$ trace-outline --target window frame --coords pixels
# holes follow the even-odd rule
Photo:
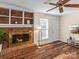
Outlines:
[[[40,32],[41,40],[45,40],[48,39],[48,19],[44,18],[40,18],[40,22],[39,20],[40,24],[40,28],[41,27]],[[45,38],[44,34],[41,34],[46,32],[46,37]],[[43,24],[45,26],[42,27]],[[44,23],[42,23],[43,21]],[[45,23],[45,22],[46,22],[47,23]],[[43,28],[44,27],[46,28]],[[43,36],[44,36],[44,37],[43,38]],[[45,31],[45,32],[44,32],[44,31]]]

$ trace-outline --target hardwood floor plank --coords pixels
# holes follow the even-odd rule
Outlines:
[[[33,46],[29,48],[23,49],[22,53],[21,51],[19,52],[18,51],[18,55],[17,57],[15,53],[15,57],[11,57],[11,58],[20,59],[79,59],[79,49],[71,46],[63,42],[59,41],[55,42],[57,41],[50,43],[49,44],[41,45],[41,48],[40,49],[36,47],[33,47]],[[23,54],[21,55],[19,55],[20,52],[21,53]]]

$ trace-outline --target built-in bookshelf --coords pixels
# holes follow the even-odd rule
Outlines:
[[[12,26],[14,25],[16,27],[15,25],[20,26],[18,25],[25,26],[27,27],[28,25],[33,26],[33,13],[31,12],[29,12],[17,10],[5,8],[0,8],[0,25],[4,25],[2,26],[6,25],[7,26],[8,25],[9,26],[13,25]]]
[[[33,24],[33,13],[25,12],[24,15],[24,24]]]

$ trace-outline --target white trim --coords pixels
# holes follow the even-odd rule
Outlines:
[[[0,17],[10,17],[7,15],[0,15]]]
[[[23,18],[22,22],[23,22],[22,24],[24,24],[24,12],[23,10]]]
[[[11,9],[9,9],[9,24],[11,24]]]
[[[21,24],[9,24],[11,25],[7,24],[0,24],[0,28],[10,28],[17,27],[15,28],[20,27],[18,28],[23,27],[33,27],[33,24],[25,24],[27,25],[23,24],[25,25]]]
[[[10,17],[17,18],[24,18],[22,17],[16,16],[12,16]]]

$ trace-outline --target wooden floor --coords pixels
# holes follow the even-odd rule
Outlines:
[[[66,43],[59,41],[58,41],[45,45],[41,46],[41,48],[37,48],[32,51],[28,51],[30,52],[26,54],[17,58],[18,59],[79,59],[79,49],[77,48],[75,48],[66,44]]]

